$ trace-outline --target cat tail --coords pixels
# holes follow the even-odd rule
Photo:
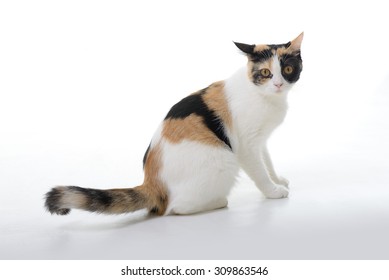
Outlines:
[[[66,215],[73,209],[80,209],[93,212],[108,214],[119,214],[131,212],[138,210],[147,208],[151,214],[164,215],[167,205],[167,196],[162,194],[158,194],[154,191],[150,191],[149,187],[145,185],[141,185],[133,188],[121,189],[110,189],[104,190],[76,187],[78,186],[61,186],[53,188],[45,195],[45,207],[51,214]]]

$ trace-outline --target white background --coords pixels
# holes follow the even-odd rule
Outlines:
[[[1,1],[0,9],[0,259],[389,259],[389,254],[389,158],[389,94],[388,17],[384,1],[250,1]],[[43,209],[44,195],[51,187],[58,185],[75,185],[100,188],[131,187],[143,182],[142,159],[154,130],[172,105],[188,94],[229,76],[245,63],[245,57],[239,54],[232,41],[251,43],[286,43],[304,31],[305,35],[302,51],[304,70],[298,83],[290,93],[290,109],[286,121],[271,139],[271,151],[277,170],[291,181],[291,197],[283,200],[266,200],[244,174],[230,197],[228,209],[190,216],[147,219],[144,212],[118,216],[103,216],[75,211],[65,217],[51,216]]]

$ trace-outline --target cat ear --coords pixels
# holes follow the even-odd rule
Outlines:
[[[254,44],[252,45],[242,43],[234,42],[235,45],[243,52],[247,54],[252,55],[254,52],[255,45]]]
[[[302,32],[299,36],[290,42],[290,45],[288,49],[293,50],[291,51],[296,51],[300,50],[302,41],[303,40],[304,32]]]

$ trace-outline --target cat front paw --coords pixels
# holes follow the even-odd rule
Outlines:
[[[265,198],[274,199],[284,198],[288,197],[289,193],[289,189],[286,187],[282,185],[272,185],[272,186],[268,188],[268,190],[263,194],[267,197]]]

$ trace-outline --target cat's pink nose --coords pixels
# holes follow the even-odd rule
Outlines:
[[[279,89],[282,87],[283,83],[274,83],[275,86]]]

